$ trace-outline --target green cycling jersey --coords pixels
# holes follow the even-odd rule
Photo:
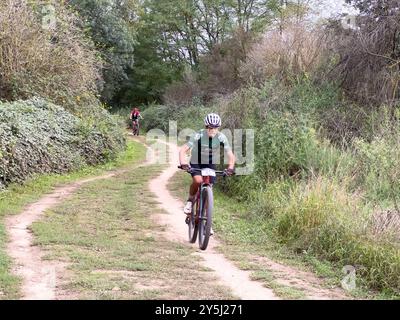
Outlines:
[[[208,130],[203,129],[191,136],[187,144],[191,151],[191,158],[190,162],[193,164],[219,164],[221,147],[226,151],[232,150],[227,137],[221,132],[217,132],[214,137],[209,137],[207,131]]]

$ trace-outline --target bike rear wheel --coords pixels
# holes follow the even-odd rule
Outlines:
[[[133,135],[137,135],[138,137],[139,133],[139,126],[138,122],[133,121],[132,126],[132,133]]]
[[[210,234],[212,223],[213,201],[213,194],[211,186],[205,186],[201,193],[201,204],[199,214],[199,219],[198,223],[199,229],[199,246],[201,250],[205,250],[207,247],[209,242]]]
[[[192,211],[189,217],[188,228],[189,243],[195,243],[197,238],[198,230],[198,224],[196,221],[196,212],[198,212],[199,201],[197,200],[193,206],[192,207]]]
[[[139,123],[137,123],[136,128],[136,135],[139,136]]]

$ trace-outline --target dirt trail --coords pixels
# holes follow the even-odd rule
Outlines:
[[[22,213],[15,216],[11,216],[6,219],[5,223],[9,236],[9,242],[6,249],[8,255],[14,259],[14,264],[13,273],[19,276],[23,279],[21,291],[22,295],[22,299],[31,300],[50,300],[56,298],[56,275],[62,271],[63,265],[59,263],[54,263],[42,259],[43,254],[38,246],[33,246],[33,236],[30,230],[31,224],[40,218],[43,213],[48,209],[64,200],[82,185],[89,182],[101,179],[106,179],[111,177],[119,172],[118,171],[100,176],[79,181],[72,184],[55,189],[52,193],[42,198],[38,201],[26,207]]]
[[[81,180],[76,182],[56,189],[36,202],[26,207],[23,212],[17,215],[5,218],[5,225],[8,235],[9,241],[6,248],[7,253],[14,261],[12,273],[22,278],[21,294],[23,300],[50,300],[62,298],[62,293],[57,291],[57,279],[64,271],[65,265],[60,262],[53,262],[43,259],[44,254],[39,247],[33,245],[33,236],[30,227],[32,223],[40,219],[44,212],[54,206],[62,202],[84,184],[101,179],[107,179],[126,171],[128,169],[120,169],[110,173],[95,177]],[[147,157],[148,161],[137,165],[140,166],[151,164],[154,158],[153,151],[148,148]],[[145,140],[139,136],[134,139],[143,144]]]
[[[195,254],[199,255],[204,259],[203,265],[212,269],[222,284],[231,288],[233,293],[241,299],[246,300],[273,300],[277,299],[272,290],[264,287],[261,283],[250,280],[250,272],[240,270],[236,267],[221,254],[217,253],[214,248],[219,245],[218,241],[214,238],[212,238],[206,251],[202,251],[198,250]],[[178,150],[176,145],[167,143],[170,152],[169,167],[159,176],[149,182],[150,189],[156,196],[163,209],[170,214],[161,214],[157,215],[156,220],[167,226],[166,235],[168,239],[181,242],[190,245],[187,240],[187,227],[184,221],[184,215],[182,211],[183,203],[171,196],[167,188],[168,180],[177,172],[178,158]],[[192,244],[195,249],[197,244]]]
[[[32,223],[40,219],[45,211],[65,200],[84,184],[97,180],[110,178],[124,172],[128,169],[122,169],[96,177],[81,180],[76,182],[56,189],[36,202],[26,207],[23,212],[17,215],[5,218],[5,226],[8,233],[9,241],[6,248],[7,254],[14,260],[12,273],[22,278],[21,294],[23,300],[51,300],[63,297],[62,293],[57,291],[57,279],[64,273],[65,265],[60,262],[54,262],[42,259],[44,255],[39,246],[33,246],[34,239],[30,227]],[[153,151],[148,148],[147,161],[137,165],[140,166],[151,164],[154,158]],[[139,136],[134,139],[143,144],[145,140]]]
[[[121,169],[110,173],[95,177],[81,180],[65,186],[57,188],[49,194],[38,201],[28,206],[19,214],[5,219],[5,224],[9,237],[9,241],[6,248],[6,252],[14,261],[13,273],[22,278],[22,283],[21,292],[23,300],[48,300],[57,299],[57,293],[56,291],[58,275],[62,274],[65,266],[59,262],[53,262],[42,259],[43,253],[38,246],[33,246],[33,236],[30,227],[32,223],[40,219],[43,213],[50,208],[62,202],[84,184],[97,180],[110,178],[127,170]],[[135,139],[143,144],[143,139],[139,137]],[[154,158],[150,152],[146,159],[150,159]],[[150,164],[149,162],[138,164],[138,166]]]
[[[65,271],[65,266],[59,262],[53,262],[42,259],[44,254],[38,246],[33,246],[33,236],[30,230],[31,224],[40,218],[45,211],[63,201],[85,183],[97,180],[110,178],[127,170],[122,169],[100,176],[82,180],[56,189],[38,201],[25,208],[21,214],[8,217],[5,221],[6,229],[9,235],[9,242],[6,249],[8,254],[14,261],[13,272],[22,278],[22,299],[37,300],[63,299],[63,293],[57,290],[57,280]],[[259,282],[250,280],[250,272],[241,270],[236,267],[221,254],[217,253],[215,248],[221,244],[213,236],[206,251],[200,251],[195,243],[191,246],[195,249],[193,254],[201,256],[203,265],[213,270],[221,285],[231,288],[233,294],[243,300],[273,300],[278,299],[270,288],[266,288]],[[161,175],[149,181],[150,190],[155,194],[157,200],[168,214],[157,214],[152,217],[156,222],[167,226],[164,235],[167,239],[190,245],[187,240],[187,229],[182,211],[183,203],[171,196],[167,188],[168,180],[177,172],[178,156],[177,145],[165,143],[169,146],[169,166],[163,171]],[[149,165],[155,162],[155,151],[148,147],[147,160],[137,166]],[[275,263],[273,267],[291,274],[295,272]],[[313,298],[327,299],[326,295],[319,292]],[[142,143],[144,139],[135,139]],[[328,298],[339,298],[333,297],[328,294]],[[287,280],[287,276],[282,277]]]

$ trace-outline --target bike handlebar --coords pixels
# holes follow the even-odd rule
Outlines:
[[[189,173],[197,172],[201,172],[202,170],[203,169],[195,168],[189,168],[188,170],[184,170]],[[222,171],[214,170],[217,176],[228,176],[225,171]],[[179,165],[178,168],[183,170],[181,165]]]

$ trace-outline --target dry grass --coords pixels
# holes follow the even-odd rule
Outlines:
[[[309,75],[316,71],[320,64],[325,53],[326,46],[322,30],[309,28],[300,23],[288,25],[286,29],[281,33],[280,30],[272,29],[265,33],[261,41],[253,46],[248,55],[246,62],[240,67],[240,74],[243,79],[250,80],[259,84],[267,79],[275,77],[285,81],[288,81],[297,76]]]
[[[384,211],[379,211],[374,213],[371,217],[369,223],[369,229],[372,234],[377,238],[375,239],[389,238],[400,243],[400,212],[395,210],[386,210]]]
[[[99,78],[99,63],[91,46],[84,37],[82,31],[77,26],[78,21],[75,15],[62,4],[55,5],[54,20],[54,28],[47,28],[53,24],[46,24],[46,17],[40,17],[41,7],[33,2],[7,0],[0,3],[0,99],[10,100],[21,99],[26,99],[36,95],[48,99],[57,104],[72,106],[92,96],[96,91],[96,82]]]
[[[374,3],[369,7],[376,9],[377,13],[371,13],[366,16],[359,16],[357,23],[358,30],[344,30],[339,26],[334,27],[333,40],[334,45],[333,49],[339,58],[337,67],[332,74],[333,78],[340,81],[343,87],[348,93],[351,98],[362,104],[373,105],[378,105],[382,104],[395,105],[398,103],[400,96],[400,36],[398,31],[400,26],[400,11],[396,9],[390,12],[389,8],[398,6],[398,1],[387,1],[384,6]],[[380,10],[387,11],[379,13]]]
[[[183,81],[171,83],[166,89],[162,97],[164,104],[171,106],[181,106],[190,105],[194,102],[196,98],[200,99],[203,93],[196,79],[196,75],[191,71],[187,70],[183,75]]]

